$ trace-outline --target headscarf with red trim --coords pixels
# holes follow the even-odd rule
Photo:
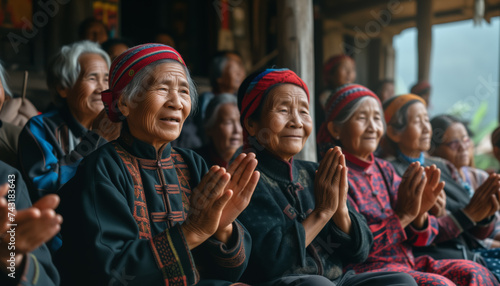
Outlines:
[[[182,58],[178,52],[170,46],[159,44],[150,43],[137,46],[129,49],[116,58],[111,65],[109,76],[109,89],[101,93],[102,98],[107,114],[111,121],[118,122],[124,119],[118,108],[118,102],[122,91],[132,80],[136,74],[145,67],[159,60],[166,59],[171,59],[177,61],[183,65],[186,66]]]
[[[306,93],[308,101],[310,100],[309,91],[303,80],[292,71],[288,69],[267,69],[262,72],[253,78],[243,95],[243,97],[239,96],[239,100],[241,100],[241,104],[239,104],[241,116],[240,119],[243,130],[243,135],[244,149],[249,148],[249,134],[244,123],[246,119],[250,118],[263,102],[264,94],[278,84],[282,84],[287,83],[296,85],[302,88]]]
[[[328,123],[335,120],[341,111],[343,109],[351,102],[359,98],[367,96],[373,97],[381,106],[380,100],[375,93],[363,86],[358,84],[345,84],[337,89],[329,98],[325,107],[325,110],[327,118],[322,124],[317,135],[317,144],[322,157],[328,149],[338,144],[329,132],[327,127]]]

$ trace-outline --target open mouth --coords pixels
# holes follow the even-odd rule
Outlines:
[[[162,118],[159,120],[166,122],[172,122],[179,123],[180,121],[181,120],[177,118],[165,117],[166,118]]]

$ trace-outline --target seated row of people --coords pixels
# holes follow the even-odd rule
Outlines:
[[[322,156],[321,164],[295,160],[311,133],[313,122],[309,113],[309,91],[304,82],[292,71],[285,69],[264,69],[251,75],[239,86],[237,102],[232,95],[217,95],[207,106],[206,134],[211,138],[208,158],[215,166],[207,166],[204,159],[191,150],[171,147],[197,103],[196,89],[181,55],[171,47],[158,44],[146,44],[129,49],[115,59],[108,73],[105,57],[95,50],[81,51],[76,44],[63,50],[53,62],[52,89],[63,99],[58,111],[36,117],[27,124],[21,135],[24,161],[33,160],[34,168],[21,168],[30,185],[30,193],[37,209],[56,208],[56,198],[45,195],[58,192],[62,201],[57,211],[66,220],[61,228],[62,246],[53,244],[54,258],[63,285],[115,285],[125,281],[129,285],[229,285],[238,281],[256,285],[495,285],[499,282],[488,269],[476,262],[480,256],[466,244],[471,257],[430,257],[425,249],[470,234],[481,240],[491,234],[496,223],[495,214],[499,207],[499,176],[492,175],[474,191],[457,183],[456,205],[449,194],[446,175],[454,170],[448,165],[426,164],[421,155],[431,138],[427,114],[420,109],[426,104],[412,95],[397,97],[383,106],[377,96],[367,88],[354,84],[343,85],[333,92],[325,104],[327,119],[322,125],[317,139]],[[399,146],[393,158],[406,160],[394,165],[373,156],[387,127],[387,142]],[[51,231],[21,254],[26,255],[57,232],[61,218],[51,211]],[[445,132],[435,147],[463,148],[467,138],[461,136],[459,142]],[[422,143],[409,151],[402,141]],[[492,260],[487,266],[495,270]],[[68,73],[73,68],[81,72]]]

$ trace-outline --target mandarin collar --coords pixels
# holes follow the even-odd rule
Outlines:
[[[253,148],[252,152],[256,152],[256,159],[258,160],[258,164],[257,168],[264,172],[268,176],[278,181],[288,183],[293,181],[298,178],[298,171],[295,166],[293,157],[289,162],[284,160],[283,160],[270,152],[264,147],[254,140],[251,140],[251,144]]]
[[[169,143],[162,146],[158,152],[156,151],[155,147],[150,144],[140,140],[134,137],[130,132],[128,128],[125,124],[121,132],[120,136],[117,140],[129,153],[138,158],[154,160],[158,160],[162,159],[169,158],[171,153],[171,144]],[[157,155],[161,153],[161,157]]]
[[[374,164],[374,156],[372,152],[369,156],[369,161],[363,160],[345,151],[341,151],[345,155],[346,163],[347,167],[350,168],[357,170],[365,171]]]

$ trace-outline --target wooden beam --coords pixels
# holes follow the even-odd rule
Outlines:
[[[418,80],[429,80],[431,58],[432,38],[432,0],[418,0],[417,3],[417,10],[418,50]]]
[[[277,0],[278,8],[278,62],[279,66],[291,69],[301,77],[308,87],[311,98],[309,107],[311,117],[315,119],[314,106],[314,80],[314,46],[313,35],[314,31],[313,18],[313,0]],[[317,161],[315,133],[313,124],[313,130],[301,152],[295,156],[298,159],[313,161]]]
[[[375,9],[381,6],[387,6],[390,1],[388,0],[366,0],[358,1],[354,3],[350,2],[349,3],[345,2],[337,5],[332,5],[329,3],[335,3],[338,1],[330,1],[326,0],[323,5],[325,8],[322,14],[327,18],[335,19],[341,16],[349,14],[354,14],[363,10]],[[411,2],[407,0],[405,2]]]

